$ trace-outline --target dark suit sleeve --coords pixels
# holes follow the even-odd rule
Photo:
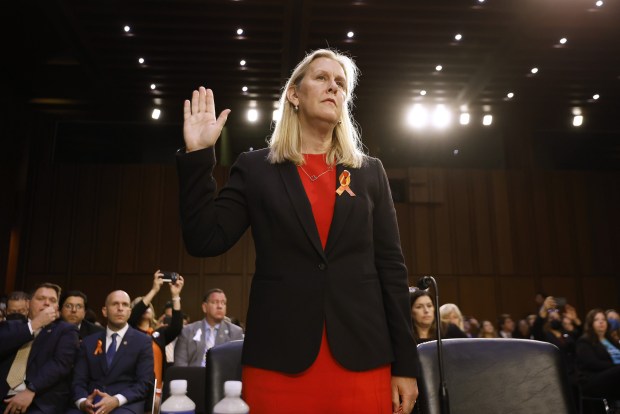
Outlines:
[[[80,345],[73,372],[72,391],[72,402],[79,400],[81,398],[86,398],[89,394],[88,386],[90,379],[89,366],[87,357],[88,353],[88,344],[92,341],[84,340]],[[95,348],[94,346],[90,352],[94,352]]]
[[[137,329],[140,322],[140,320],[142,316],[148,307],[143,301],[138,301],[140,302],[136,303],[132,309],[128,323],[130,326]]]
[[[412,331],[411,312],[409,306],[409,296],[407,272],[401,247],[397,221],[387,176],[381,162],[375,158],[371,160],[378,176],[378,187],[374,200],[373,225],[373,238],[375,254],[375,263],[380,279],[385,311],[395,358],[392,364],[392,375],[396,376],[413,377],[419,376],[419,365],[416,345]]]
[[[67,323],[60,323],[53,329],[60,329],[59,338],[55,345],[54,349],[53,356],[49,359],[33,373],[28,372],[28,381],[33,384],[37,391],[43,390],[53,386],[58,382],[62,380],[70,374],[75,360],[79,345],[79,337],[77,328],[75,325]],[[46,343],[37,344],[35,339],[33,346],[46,346]],[[48,338],[39,338],[43,341]]]
[[[33,337],[27,324],[22,321],[5,321],[0,323],[0,359],[5,359],[17,352],[18,349],[24,344],[33,339]]]
[[[140,348],[135,366],[136,382],[130,387],[125,389],[120,393],[127,399],[129,403],[145,399],[147,391],[153,382],[154,378],[154,363],[152,345],[152,340],[150,336],[144,336],[139,343]]]
[[[177,155],[177,166],[179,178],[180,211],[183,237],[187,250],[191,255],[200,257],[211,256],[216,256],[225,252],[235,244],[249,226],[249,218],[244,191],[242,154],[231,170],[229,179],[226,185],[216,197],[217,184],[212,174],[215,163],[215,156],[213,147],[201,150]]]
[[[169,325],[158,330],[163,336],[165,341],[165,345],[167,345],[173,341],[178,337],[181,332],[183,328],[183,322],[182,311],[172,309],[172,316]]]
[[[580,367],[586,371],[595,372],[604,371],[615,366],[610,356],[609,358],[602,358],[596,350],[596,346],[585,338],[581,337],[576,344],[576,357]],[[600,349],[602,356],[603,352],[608,355],[606,349]]]
[[[188,341],[192,339],[188,336],[190,335],[190,331],[188,327],[184,327],[182,331],[178,338],[177,342],[175,346],[174,357],[174,366],[189,366],[189,361],[190,359],[188,353]]]

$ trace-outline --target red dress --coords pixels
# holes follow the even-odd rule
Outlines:
[[[334,358],[330,350],[324,325],[320,351],[313,365],[305,371],[298,374],[287,374],[244,365],[242,375],[244,400],[249,404],[251,414],[317,414],[328,413],[384,414],[392,413],[391,396],[391,371],[389,365],[362,372],[356,372],[345,369]],[[336,197],[336,168],[329,169],[324,154],[304,154],[306,164],[297,168],[309,200],[322,244],[325,247],[333,214]],[[318,177],[313,180],[309,176]]]

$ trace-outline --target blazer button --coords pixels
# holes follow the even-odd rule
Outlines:
[[[324,271],[327,267],[325,263],[320,263],[318,266],[321,271]]]

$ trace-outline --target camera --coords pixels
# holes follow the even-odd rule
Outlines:
[[[159,277],[162,279],[163,279],[163,281],[168,283],[175,284],[178,278],[178,274],[175,272],[165,271],[160,272],[164,275]]]

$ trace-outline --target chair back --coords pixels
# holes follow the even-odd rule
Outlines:
[[[243,340],[235,340],[213,347],[207,352],[206,359],[205,403],[208,414],[212,413],[213,407],[218,402],[224,397],[224,384],[226,381],[233,380],[241,381],[242,370],[241,359],[243,344]]]
[[[575,414],[576,410],[570,394],[570,388],[565,367],[558,348],[549,343],[522,339],[505,339],[467,338],[465,339],[447,339],[443,341],[443,352],[445,379],[448,391],[450,414],[518,413],[537,414],[558,413]],[[420,391],[418,401],[420,411],[424,414],[440,414],[439,375],[436,340],[418,345],[418,349],[422,370],[418,383]]]
[[[172,380],[183,379],[187,380],[187,395],[196,405],[196,414],[211,414],[211,410],[207,413],[205,410],[205,368],[201,367],[171,366],[165,371],[164,386],[162,394],[162,402],[166,400],[170,395],[170,389],[169,385]]]

